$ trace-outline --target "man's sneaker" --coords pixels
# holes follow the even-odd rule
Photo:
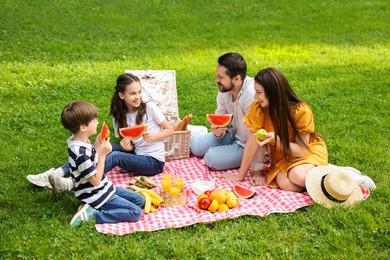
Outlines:
[[[365,175],[361,175],[363,174],[358,170],[352,167],[344,166],[338,166],[330,164],[329,165],[329,166],[335,169],[343,171],[345,173],[351,177],[357,184],[366,188],[370,190],[372,190],[376,188],[376,186],[373,180],[369,177]]]
[[[330,164],[329,165],[329,166],[335,169],[348,173],[353,173],[351,174],[355,173],[361,175],[363,174],[358,170],[355,168],[347,166],[338,166]]]
[[[68,178],[62,177],[56,174],[51,174],[48,179],[52,187],[52,190],[56,193],[62,193],[66,191],[70,191],[74,189],[74,183],[72,178]]]
[[[366,188],[370,190],[372,190],[376,188],[376,186],[373,180],[369,177],[365,175],[359,174],[355,172],[349,171],[342,171],[351,177],[357,184]]]
[[[28,181],[37,186],[42,187],[47,187],[51,189],[52,187],[49,181],[49,176],[54,172],[55,168],[52,168],[42,173],[34,175],[27,175],[26,177]]]
[[[370,190],[372,190],[376,188],[376,186],[373,180],[368,176],[364,175],[361,175],[357,177],[356,178],[352,176],[351,176],[354,181],[359,185],[364,187]]]
[[[95,209],[88,204],[86,204],[74,215],[69,224],[73,226],[77,226],[80,225],[81,222],[95,219]]]

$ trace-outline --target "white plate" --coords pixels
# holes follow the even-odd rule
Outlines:
[[[202,180],[195,180],[194,182],[190,184],[190,186],[193,192],[197,195],[199,195],[203,193],[208,190],[214,190],[215,186],[215,180],[208,181]]]

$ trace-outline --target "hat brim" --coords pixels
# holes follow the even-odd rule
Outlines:
[[[353,188],[353,192],[346,201],[342,202],[335,202],[327,198],[322,191],[321,186],[322,177],[334,171],[334,168],[327,166],[317,166],[309,171],[306,177],[305,181],[306,189],[309,195],[315,202],[323,205],[328,208],[339,205],[340,206],[350,206],[359,201],[363,200],[363,195],[362,191],[360,187],[357,183],[353,182],[354,187]]]

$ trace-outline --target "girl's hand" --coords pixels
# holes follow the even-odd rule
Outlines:
[[[128,137],[124,137],[120,142],[120,144],[121,150],[126,151],[130,151],[134,150],[134,146],[131,141],[132,141],[132,138]]]
[[[211,131],[214,135],[216,137],[220,137],[227,131],[227,127],[218,127],[215,125],[211,125],[210,127]]]
[[[143,139],[148,142],[152,142],[155,141],[154,136],[154,135],[148,132],[145,132],[143,136]]]

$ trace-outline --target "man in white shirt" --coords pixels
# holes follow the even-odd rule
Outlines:
[[[246,76],[247,66],[243,57],[237,53],[227,53],[219,57],[216,69],[216,77],[215,81],[218,85],[217,105],[216,114],[233,114],[233,119],[231,123],[228,127],[220,128],[211,124],[211,132],[204,135],[196,135],[191,137],[191,153],[196,156],[203,157],[206,165],[213,170],[223,170],[239,168],[240,166],[245,144],[249,134],[247,127],[242,121],[243,117],[249,110],[254,98],[255,91],[253,78]]]

